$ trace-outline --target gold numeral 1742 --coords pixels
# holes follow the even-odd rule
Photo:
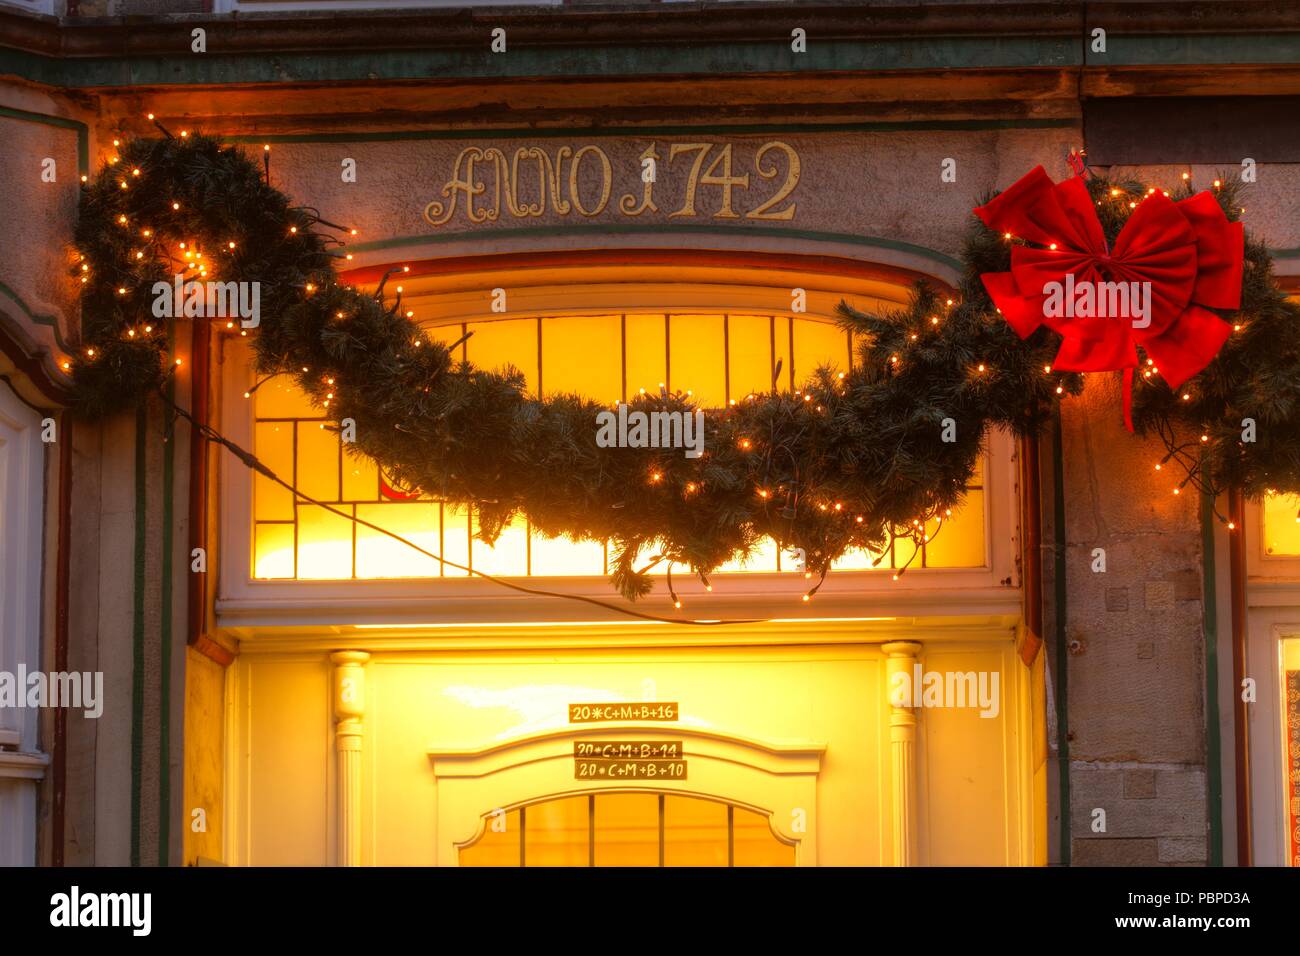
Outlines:
[[[749,174],[733,176],[732,159],[732,144],[726,144],[705,169],[704,163],[714,143],[678,143],[670,145],[669,158],[670,164],[679,154],[695,152],[687,184],[682,208],[670,214],[670,217],[695,217],[697,192],[700,185],[722,187],[722,204],[712,218],[740,218],[733,206],[733,189],[738,186],[747,190],[749,186]],[[800,163],[798,155],[792,147],[783,142],[773,141],[761,146],[755,154],[755,169],[763,179],[772,179],[778,175],[779,169],[775,162],[765,168],[762,161],[772,150],[779,150],[786,155],[786,176],[783,184],[776,194],[746,214],[744,218],[764,220],[793,220],[796,204],[792,203],[784,209],[773,211],[773,207],[791,195],[798,182],[800,174]]]

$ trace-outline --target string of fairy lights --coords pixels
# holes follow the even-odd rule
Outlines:
[[[127,261],[108,264],[114,272],[105,277],[124,301],[132,300],[140,286],[163,268],[181,277],[181,292],[232,271],[245,239],[238,234],[218,238],[211,248],[196,238],[165,235],[166,230],[121,212],[114,224],[139,238],[128,246]],[[843,523],[844,532],[833,532],[836,541],[849,542],[865,520],[863,508],[800,485],[798,462],[793,460],[792,479],[772,482],[763,477],[755,479],[752,491],[766,519],[793,523],[810,514]],[[883,526],[885,539],[871,565],[877,567],[904,541],[912,545],[904,563],[892,569],[892,580],[898,581],[950,519],[957,491],[946,497],[937,492],[911,521]],[[727,419],[748,403],[771,399],[782,403],[787,419],[827,417],[846,391],[844,372],[829,381],[782,396],[775,389],[781,366],[776,362],[770,397],[752,393],[739,400],[730,400],[715,418]],[[1196,443],[1180,442],[1167,419],[1157,431],[1167,453],[1156,470],[1174,467],[1184,472],[1174,494],[1190,483],[1209,496],[1219,491],[1204,475],[1204,456],[1190,454]],[[359,230],[331,223],[310,207],[293,207],[299,214],[287,227],[287,238],[311,236],[332,259],[353,261],[345,239],[311,228],[318,225],[353,238]],[[701,474],[685,477],[665,461],[655,461],[644,476],[647,488],[675,492],[686,503],[706,493],[707,483]],[[311,398],[329,413],[343,382],[337,369],[320,371],[303,364],[299,378]],[[907,348],[925,346],[925,333],[940,334],[943,324],[937,308],[925,325],[912,329],[886,362],[886,374],[899,375],[909,362]],[[122,195],[148,182],[149,168],[138,164],[125,168],[117,154],[108,157],[100,179],[113,180]],[[764,456],[760,477],[773,471],[774,444],[758,434],[739,434],[728,444],[742,457]],[[299,288],[306,300],[330,283],[331,293],[357,307],[364,294],[350,287],[333,284],[331,271],[310,273]],[[279,478],[255,458],[206,425],[195,424],[204,435],[233,451],[244,463],[288,488],[299,499],[322,505]],[[163,351],[163,325],[136,315],[119,329],[120,338],[129,342],[147,340]],[[647,406],[673,410],[693,410],[692,391],[670,392],[661,382],[658,397],[640,388],[638,399]],[[683,604],[672,580],[673,564],[691,565],[670,548],[633,573],[640,575],[665,562],[667,587],[675,609]],[[403,286],[398,284],[391,304],[384,294],[389,277],[410,272],[408,265],[387,271],[369,298],[395,317],[401,309]],[[819,579],[800,593],[800,601],[809,603],[823,585],[833,561],[823,560],[804,572],[804,580]],[[460,567],[403,537],[339,509],[330,509],[351,521],[374,529],[450,566]],[[413,309],[401,313],[408,323],[409,349],[417,350],[436,343],[414,321]],[[102,356],[94,343],[61,363],[65,371],[95,364]],[[1109,192],[1122,215],[1135,210],[1142,196],[1117,187]],[[993,362],[973,360],[967,373],[974,384],[998,374]],[[689,622],[643,614],[609,602],[579,596],[584,601],[638,617],[684,624]],[[95,264],[81,252],[75,270],[84,286],[95,280]],[[1058,397],[1066,391],[1066,376],[1044,363],[1043,370]],[[477,571],[473,573],[519,591],[561,597],[570,595],[524,587]],[[1139,382],[1153,383],[1160,371],[1149,358]],[[263,146],[261,165],[269,187],[271,147]],[[247,338],[250,330],[225,320],[225,330]],[[707,592],[713,589],[704,570],[692,567]],[[344,324],[355,313],[339,308],[333,318]],[[171,141],[173,135],[150,113],[147,118]],[[168,357],[172,372],[183,363],[179,356]],[[172,213],[182,211],[179,198],[169,202]],[[248,399],[269,376],[243,394]],[[1009,244],[1022,241],[1008,233],[1002,237]],[[189,130],[180,131],[180,140],[189,141]],[[173,403],[173,413],[190,417]],[[947,298],[945,308],[952,309],[956,303]]]

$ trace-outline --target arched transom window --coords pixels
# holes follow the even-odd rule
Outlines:
[[[795,847],[777,838],[764,815],[741,806],[678,794],[604,791],[549,800],[484,816],[482,836],[459,851],[459,865],[479,867],[504,866],[637,866],[641,867],[740,866],[795,866]]]
[[[797,389],[822,365],[847,371],[856,359],[850,335],[834,322],[835,295],[810,295],[807,313],[756,309],[775,295],[757,295],[750,286],[720,289],[702,285],[631,283],[512,296],[508,317],[485,313],[486,297],[465,294],[440,297],[428,336],[456,346],[459,357],[490,370],[508,365],[522,371],[532,394],[574,393],[611,403],[660,386],[691,392],[707,409],[770,387]],[[252,396],[255,453],[307,495],[401,535],[450,562],[497,576],[602,576],[608,572],[609,550],[604,542],[544,538],[519,517],[490,548],[475,538],[475,516],[471,511],[424,497],[410,499],[391,487],[372,461],[352,456],[289,378],[263,382]],[[362,579],[466,576],[465,571],[423,555],[395,539],[303,501],[261,476],[254,478],[252,578],[259,579]],[[912,568],[977,568],[986,566],[985,495],[981,470],[969,488],[965,505],[919,555],[902,552],[915,546],[899,542],[889,554],[850,553],[837,563],[837,570]],[[744,564],[732,563],[723,572],[770,572],[791,569],[791,559],[770,542]],[[854,304],[869,308],[892,305],[888,300],[859,295]],[[610,299],[630,303],[626,310],[609,310]],[[538,307],[519,315],[519,304]]]

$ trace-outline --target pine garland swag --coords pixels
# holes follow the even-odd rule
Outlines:
[[[705,415],[705,455],[692,461],[673,449],[600,448],[595,444],[598,403],[573,395],[529,396],[517,369],[490,371],[455,361],[392,301],[339,283],[333,268],[347,233],[267,184],[257,163],[214,137],[134,139],[83,188],[72,272],[83,280],[81,340],[70,362],[78,413],[96,418],[133,406],[162,385],[170,371],[165,320],[153,317],[153,284],[206,268],[205,279],[260,282],[262,322],[252,337],[260,375],[288,374],[331,419],[356,421],[355,453],[371,457],[401,485],[476,510],[481,540],[491,544],[516,514],[543,534],[611,542],[614,586],[631,600],[651,592],[653,566],[685,566],[701,578],[772,537],[785,549],[802,549],[815,592],[832,562],[853,548],[880,551],[895,538],[923,540],[960,504],[990,427],[1005,426],[1021,436],[1042,427],[1061,395],[1081,392],[1082,377],[1049,369],[1060,338],[1043,327],[1023,342],[995,312],[978,275],[1008,268],[1011,243],[972,218],[963,256],[967,270],[955,302],[918,283],[906,308],[872,316],[840,304],[840,322],[859,342],[852,370],[820,369],[799,391],[762,393]],[[1158,381],[1140,380],[1134,410],[1137,428],[1159,434],[1188,477],[1212,491],[1234,484],[1249,493],[1300,491],[1300,311],[1276,288],[1266,248],[1249,242],[1239,330],[1216,361],[1175,395]],[[1128,199],[1145,194],[1142,184],[1089,180],[1108,241],[1123,227]],[[680,391],[632,397],[636,410],[693,412],[695,404]],[[1261,439],[1250,447],[1241,442],[1241,417],[1258,419]],[[1216,193],[1230,218],[1237,217],[1236,189],[1229,183]],[[1191,457],[1186,434],[1207,435]]]

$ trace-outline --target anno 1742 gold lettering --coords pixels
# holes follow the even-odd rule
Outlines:
[[[669,143],[664,151],[654,142],[637,155],[617,164],[602,146],[521,146],[509,154],[498,147],[466,147],[456,156],[450,177],[424,211],[424,218],[433,226],[447,226],[456,216],[468,224],[571,215],[592,219],[611,211],[628,219],[661,211],[659,202],[666,193],[677,208],[667,208],[668,219],[696,219],[793,221],[798,205],[792,198],[803,170],[796,148],[780,140],[760,144],[752,153],[734,143],[699,142]],[[620,180],[626,180],[629,190],[611,202]]]

